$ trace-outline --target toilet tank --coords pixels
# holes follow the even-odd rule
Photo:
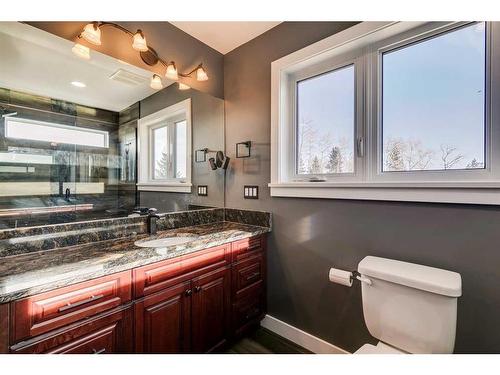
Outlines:
[[[371,281],[371,285],[362,281],[362,292],[363,312],[366,325],[372,336],[394,347],[410,353],[452,353],[454,348],[456,327],[457,307],[457,300],[461,293],[461,275],[455,272],[399,261],[371,256],[367,256],[358,264],[358,272],[363,276]]]

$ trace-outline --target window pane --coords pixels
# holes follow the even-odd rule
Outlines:
[[[154,179],[166,179],[169,177],[168,173],[170,164],[168,136],[168,127],[164,126],[159,128],[153,129],[154,155],[154,159],[153,163],[154,169]]]
[[[384,53],[382,70],[383,100],[383,171],[407,171],[461,169],[479,169],[485,167],[485,23],[478,23],[449,32],[400,49]]]
[[[186,130],[186,121],[185,120],[176,123],[176,178],[186,178],[186,168],[187,152],[186,148],[187,144],[187,138],[186,140],[187,135]]]
[[[315,174],[352,173],[354,169],[354,125],[355,121],[354,110],[355,104],[354,81],[354,66],[350,65],[297,83],[297,143],[296,170],[297,174]]]
[[[108,132],[89,129],[73,126],[46,123],[42,122],[34,122],[27,120],[6,118],[5,123],[5,138],[11,138],[56,143],[109,148]]]

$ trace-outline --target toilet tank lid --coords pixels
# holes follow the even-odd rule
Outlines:
[[[358,264],[358,272],[363,275],[372,277],[398,284],[434,293],[452,297],[457,297],[461,296],[461,276],[459,273],[426,266],[384,258],[371,256],[367,256]]]

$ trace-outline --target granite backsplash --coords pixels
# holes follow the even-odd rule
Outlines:
[[[129,217],[98,220],[32,227],[0,230],[0,257],[9,256],[70,246],[86,244],[101,241],[117,239],[146,233],[146,216],[139,217]],[[158,220],[158,231],[225,221],[271,228],[271,214],[266,212],[234,209],[215,208],[167,213]]]

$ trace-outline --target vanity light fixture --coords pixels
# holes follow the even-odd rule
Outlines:
[[[196,77],[197,81],[206,81],[208,80],[208,76],[205,70],[202,65],[201,63],[196,69]]]
[[[193,70],[186,74],[179,73],[174,61],[167,63],[162,59],[158,55],[154,49],[148,46],[145,35],[140,29],[133,33],[119,24],[108,22],[93,22],[86,25],[78,37],[94,45],[101,45],[101,28],[110,26],[117,29],[127,34],[132,37],[132,48],[140,53],[140,56],[143,62],[150,66],[161,64],[166,68],[165,77],[170,80],[178,81],[179,76],[186,78],[194,76],[197,81],[207,81],[209,78],[205,69],[201,63]],[[72,47],[72,52],[79,57],[85,59],[90,59],[90,49],[78,42]],[[158,74],[154,74],[151,80],[151,87],[158,90],[164,87]],[[179,83],[179,90],[186,90],[191,87],[183,83]]]
[[[82,38],[88,42],[95,45],[101,45],[101,31],[97,22],[93,22],[86,25],[80,36]]]
[[[167,65],[166,70],[165,77],[168,79],[172,80],[177,81],[179,77],[178,76],[178,72],[174,62],[172,61]]]
[[[162,82],[160,76],[156,74],[155,73],[151,79],[150,86],[152,89],[159,90],[163,88]]]
[[[140,52],[144,52],[148,51],[148,48],[145,36],[144,35],[140,29],[134,34],[133,39],[133,41],[132,48]]]

